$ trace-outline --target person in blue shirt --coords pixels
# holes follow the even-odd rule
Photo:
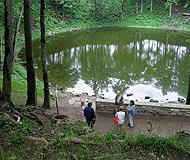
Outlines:
[[[133,117],[132,112],[134,108],[135,110],[135,104],[133,100],[131,100],[129,105],[127,106],[127,110],[129,118],[128,128],[133,128]]]
[[[86,117],[86,121],[89,127],[92,128],[93,128],[95,121],[96,116],[93,108],[92,107],[92,102],[89,102],[88,105],[89,106],[84,109],[84,116]]]

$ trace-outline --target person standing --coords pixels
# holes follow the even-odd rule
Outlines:
[[[115,117],[118,117],[118,123],[117,124],[119,128],[119,134],[121,134],[121,126],[125,125],[124,124],[125,116],[125,112],[123,112],[123,106],[120,106],[119,109],[119,113],[118,111],[115,115]]]
[[[135,110],[135,104],[133,100],[131,100],[129,105],[127,106],[127,110],[129,118],[128,128],[133,128],[133,117],[132,112],[134,108]]]
[[[117,94],[115,98],[115,102],[114,115],[119,111],[119,107],[122,106],[123,106],[123,96],[122,96],[120,91],[117,91]]]
[[[92,107],[92,102],[89,102],[88,105],[89,106],[84,109],[84,116],[86,117],[86,121],[89,127],[92,128],[93,128],[95,121],[96,116],[93,108]]]
[[[85,120],[84,111],[85,107],[84,106],[84,102],[82,100],[81,105],[81,119],[84,120]]]

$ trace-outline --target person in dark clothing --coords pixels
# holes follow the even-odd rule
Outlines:
[[[86,121],[89,127],[93,128],[95,121],[96,116],[93,108],[92,107],[92,102],[89,102],[88,105],[89,106],[84,109],[84,116],[86,117]]]
[[[119,111],[119,107],[122,106],[123,106],[123,96],[122,96],[120,91],[117,91],[117,94],[115,98],[115,102],[114,115]]]

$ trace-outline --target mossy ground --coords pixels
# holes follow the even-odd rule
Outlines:
[[[149,137],[148,135],[142,134],[135,136],[129,135],[124,129],[121,134],[122,135],[118,135],[112,131],[103,134],[94,129],[92,130],[86,127],[86,123],[83,121],[75,121],[67,119],[66,122],[58,124],[53,124],[49,121],[43,126],[38,125],[36,122],[25,119],[21,121],[24,122],[20,125],[13,125],[10,121],[6,121],[6,125],[2,125],[4,120],[0,115],[0,124],[1,122],[0,131],[1,136],[0,145],[0,159],[70,159],[190,159],[190,135],[183,132],[178,133],[176,136],[166,138],[154,137]],[[36,139],[30,140],[32,139],[28,137],[33,137]]]

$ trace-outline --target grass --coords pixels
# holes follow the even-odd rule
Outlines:
[[[86,123],[83,121],[77,121],[71,120],[66,123],[52,125],[54,124],[49,123],[39,130],[38,124],[34,123],[26,119],[22,121],[22,126],[13,127],[10,122],[6,127],[1,128],[1,132],[2,136],[7,141],[0,141],[1,145],[1,159],[9,159],[13,158],[18,159],[40,159],[40,157],[44,159],[71,159],[76,156],[79,159],[91,159],[92,157],[95,159],[137,159],[141,156],[141,159],[177,159],[190,159],[190,135],[186,134],[182,132],[174,136],[169,137],[165,137],[149,136],[146,134],[141,134],[134,136],[128,134],[126,130],[122,129],[122,134],[117,136],[115,132],[116,131],[112,130],[104,134],[100,133],[96,130],[91,130],[86,127]],[[65,141],[65,137],[72,137],[81,139],[84,143],[74,143]],[[27,138],[29,135],[33,137],[42,137],[48,141],[48,144],[45,140],[39,141],[28,140]],[[4,119],[0,115],[0,122]],[[3,145],[5,143],[8,145]]]

